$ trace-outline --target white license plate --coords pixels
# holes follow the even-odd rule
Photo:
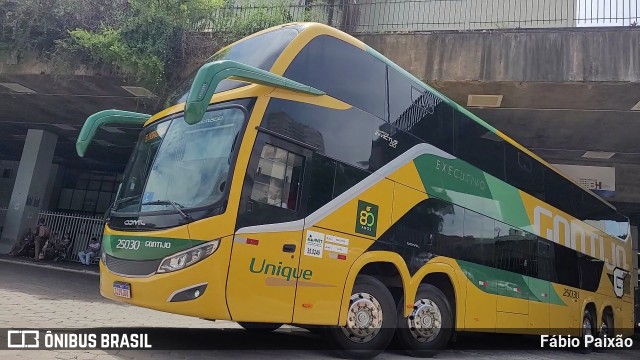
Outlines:
[[[115,282],[113,283],[114,295],[116,296],[126,298],[131,298],[131,286],[129,283],[119,282]]]

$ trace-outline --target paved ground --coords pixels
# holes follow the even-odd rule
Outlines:
[[[289,327],[268,335],[257,335],[241,330],[237,324],[229,322],[213,322],[119,304],[102,298],[97,290],[98,278],[95,274],[74,272],[19,263],[12,263],[0,258],[0,328],[91,328],[114,327],[144,327],[150,332],[153,339],[161,339],[163,343],[175,349],[187,349],[206,342],[208,350],[184,350],[104,351],[100,350],[78,351],[23,351],[0,351],[0,359],[148,359],[198,359],[215,358],[238,359],[297,359],[301,357],[315,359],[330,358],[331,354],[325,350],[326,346],[322,339],[308,332]],[[567,350],[543,351],[476,350],[481,346],[490,347],[520,339],[511,337],[481,337],[461,338],[454,349],[441,353],[437,358],[444,359],[470,358],[477,359],[584,359],[584,355]],[[639,359],[640,351],[616,351],[601,353],[591,353],[588,358],[607,360],[622,359]],[[377,359],[409,359],[403,355],[393,352],[386,352]]]

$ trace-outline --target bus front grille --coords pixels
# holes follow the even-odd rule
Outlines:
[[[153,274],[157,269],[162,259],[152,260],[130,260],[120,259],[106,254],[106,267],[112,272],[119,275],[130,276],[148,276]]]

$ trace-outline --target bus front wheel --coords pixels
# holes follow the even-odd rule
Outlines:
[[[245,322],[238,322],[239,325],[247,331],[263,333],[267,333],[272,332],[280,328],[283,324],[271,323],[265,323]]]
[[[432,357],[436,355],[439,350],[444,348],[450,340],[453,330],[453,318],[450,304],[445,295],[435,286],[428,284],[422,284],[418,289],[411,314],[407,317],[404,316],[404,299],[398,306],[398,328],[396,332],[396,339],[399,346],[411,356],[416,357]]]
[[[385,350],[393,338],[397,323],[394,299],[388,288],[380,281],[372,276],[360,275],[356,280],[350,299],[346,327],[327,327],[325,331],[326,337],[336,349],[338,355],[345,358],[360,359],[371,359]]]

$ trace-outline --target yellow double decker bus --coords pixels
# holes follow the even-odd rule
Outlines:
[[[126,123],[144,125],[106,224],[100,266],[100,289],[103,297],[138,306],[213,320],[232,320],[251,330],[272,331],[285,324],[320,329],[346,357],[374,357],[394,340],[412,356],[429,356],[446,347],[455,332],[477,332],[601,336],[628,335],[633,331],[632,250],[628,219],[601,198],[577,185],[530,151],[430,87],[360,41],[333,28],[315,23],[294,23],[262,31],[220,50],[169,98],[166,109],[154,115],[108,110],[89,116],[77,141],[77,151],[82,157],[100,125]]]

